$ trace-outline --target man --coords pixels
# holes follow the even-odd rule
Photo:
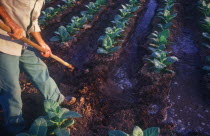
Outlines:
[[[4,23],[10,27],[13,33],[7,33],[0,29],[0,102],[2,106],[5,116],[6,127],[8,131],[13,134],[17,134],[24,129],[24,121],[22,117],[22,110],[21,89],[19,83],[19,77],[20,69],[24,71],[30,78],[39,91],[44,97],[46,99],[51,99],[60,103],[64,101],[69,104],[74,103],[76,99],[72,97],[65,98],[60,92],[54,80],[50,77],[46,66],[41,59],[36,56],[32,48],[25,45],[19,40],[24,36],[32,35],[39,45],[48,51],[45,53],[41,53],[42,56],[47,57],[51,56],[51,50],[47,44],[45,43],[40,34],[40,29],[38,25],[38,17],[41,11],[41,7],[43,6],[44,0],[0,0],[0,22]]]

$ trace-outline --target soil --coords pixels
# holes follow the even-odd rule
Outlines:
[[[75,104],[71,106],[66,106],[71,110],[76,111],[84,116],[76,120],[74,126],[70,128],[72,136],[107,136],[109,130],[117,129],[125,131],[127,133],[131,133],[134,126],[138,126],[144,129],[151,127],[160,127],[162,136],[183,136],[187,135],[192,136],[202,136],[209,135],[209,106],[203,99],[203,92],[207,91],[205,87],[206,82],[203,79],[204,74],[201,70],[203,63],[203,58],[200,54],[204,51],[197,46],[202,42],[201,31],[198,27],[198,21],[192,21],[196,18],[198,20],[200,13],[194,10],[197,1],[191,0],[186,1],[178,0],[175,5],[175,10],[178,14],[174,21],[171,30],[171,34],[169,40],[174,43],[167,46],[167,50],[172,51],[174,55],[178,57],[180,61],[169,69],[175,69],[176,74],[163,73],[165,74],[152,73],[149,69],[150,65],[145,60],[150,53],[147,48],[148,46],[148,37],[151,32],[154,31],[159,20],[154,18],[157,13],[156,9],[162,7],[160,0],[148,0],[142,1],[141,8],[133,14],[136,15],[130,19],[129,24],[124,33],[123,41],[115,46],[122,46],[119,51],[109,56],[95,53],[99,45],[98,38],[103,35],[106,27],[112,26],[111,22],[116,14],[118,14],[122,4],[128,3],[128,0],[110,0],[109,4],[100,11],[89,24],[91,24],[91,28],[85,30],[81,30],[76,40],[65,43],[66,46],[60,46],[56,43],[48,42],[54,53],[74,65],[77,69],[70,73],[65,67],[52,60],[44,59],[48,66],[51,75],[58,85],[62,93],[66,96],[74,96],[78,99]],[[43,99],[38,92],[24,74],[21,74],[20,78],[22,90],[23,108],[24,119],[31,124],[35,118],[43,114]],[[85,2],[73,10],[71,8],[71,13],[65,16],[59,21],[43,27],[43,38],[47,41],[53,36],[53,32],[61,25],[66,25],[72,16],[78,15],[81,11],[85,10],[84,3],[89,1],[83,1]],[[51,4],[59,2],[54,0]],[[2,120],[3,116],[0,116],[0,120]],[[3,125],[0,125],[2,131]]]

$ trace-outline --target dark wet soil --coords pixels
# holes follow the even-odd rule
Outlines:
[[[180,133],[180,135],[190,135],[189,132],[193,135],[210,135],[210,122],[209,124],[210,116],[210,106],[204,101],[203,96],[203,92],[207,91],[204,87],[202,80],[203,74],[202,69],[202,64],[199,47],[201,42],[200,33],[199,27],[196,21],[193,20],[200,15],[195,11],[196,7],[196,1],[191,1],[190,3],[182,1],[179,1],[177,8],[179,12],[179,27],[180,31],[177,31],[176,40],[172,46],[172,49],[175,55],[179,58],[179,62],[176,65],[176,75],[171,85],[170,97],[169,98],[172,105],[168,111],[168,117],[166,121],[171,123],[176,124],[174,131]],[[196,132],[200,134],[193,133],[191,132]]]

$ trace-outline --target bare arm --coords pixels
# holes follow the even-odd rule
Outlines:
[[[29,33],[31,34],[40,46],[47,50],[47,52],[45,53],[42,52],[41,55],[45,57],[50,57],[50,56],[52,53],[50,47],[46,44],[41,35],[40,32],[33,32]]]
[[[21,39],[23,36],[23,30],[19,25],[14,22],[14,21],[9,15],[3,6],[0,4],[0,17],[6,25],[7,25],[11,28],[12,32],[13,33],[8,33],[10,36],[16,39]]]

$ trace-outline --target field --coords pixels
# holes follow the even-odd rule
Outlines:
[[[75,119],[75,124],[70,127],[71,136],[106,136],[110,130],[121,130],[130,134],[135,126],[138,126],[144,130],[150,127],[160,127],[160,136],[210,136],[210,74],[208,73],[210,69],[210,47],[209,43],[210,39],[210,12],[209,8],[206,15],[203,8],[202,2],[210,3],[208,0],[138,0],[136,8],[131,11],[122,12],[122,5],[131,4],[131,0],[106,0],[106,2],[98,6],[98,9],[89,11],[87,5],[91,2],[95,3],[98,0],[80,0],[65,7],[61,7],[67,3],[60,0],[48,0],[43,7],[41,17],[39,22],[42,29],[42,35],[55,54],[71,64],[75,67],[75,71],[69,71],[66,67],[51,59],[43,59],[46,63],[49,69],[51,75],[58,85],[62,93],[66,96],[70,95],[76,97],[77,101],[74,105],[65,107],[70,110],[80,113],[83,117]],[[31,124],[39,116],[44,115],[43,99],[28,78],[22,73],[20,76],[20,83],[22,88],[23,108],[23,114],[25,119]],[[83,12],[83,16],[86,16],[86,20],[81,20],[75,16],[80,16],[81,11],[88,11],[88,14]],[[127,19],[121,18],[117,18],[116,15],[124,16]],[[49,7],[53,7],[52,11],[46,11]],[[77,27],[73,28],[73,23],[78,23]],[[56,8],[61,9],[53,13]],[[78,22],[72,22],[77,19]],[[57,30],[57,34],[53,33]]]

